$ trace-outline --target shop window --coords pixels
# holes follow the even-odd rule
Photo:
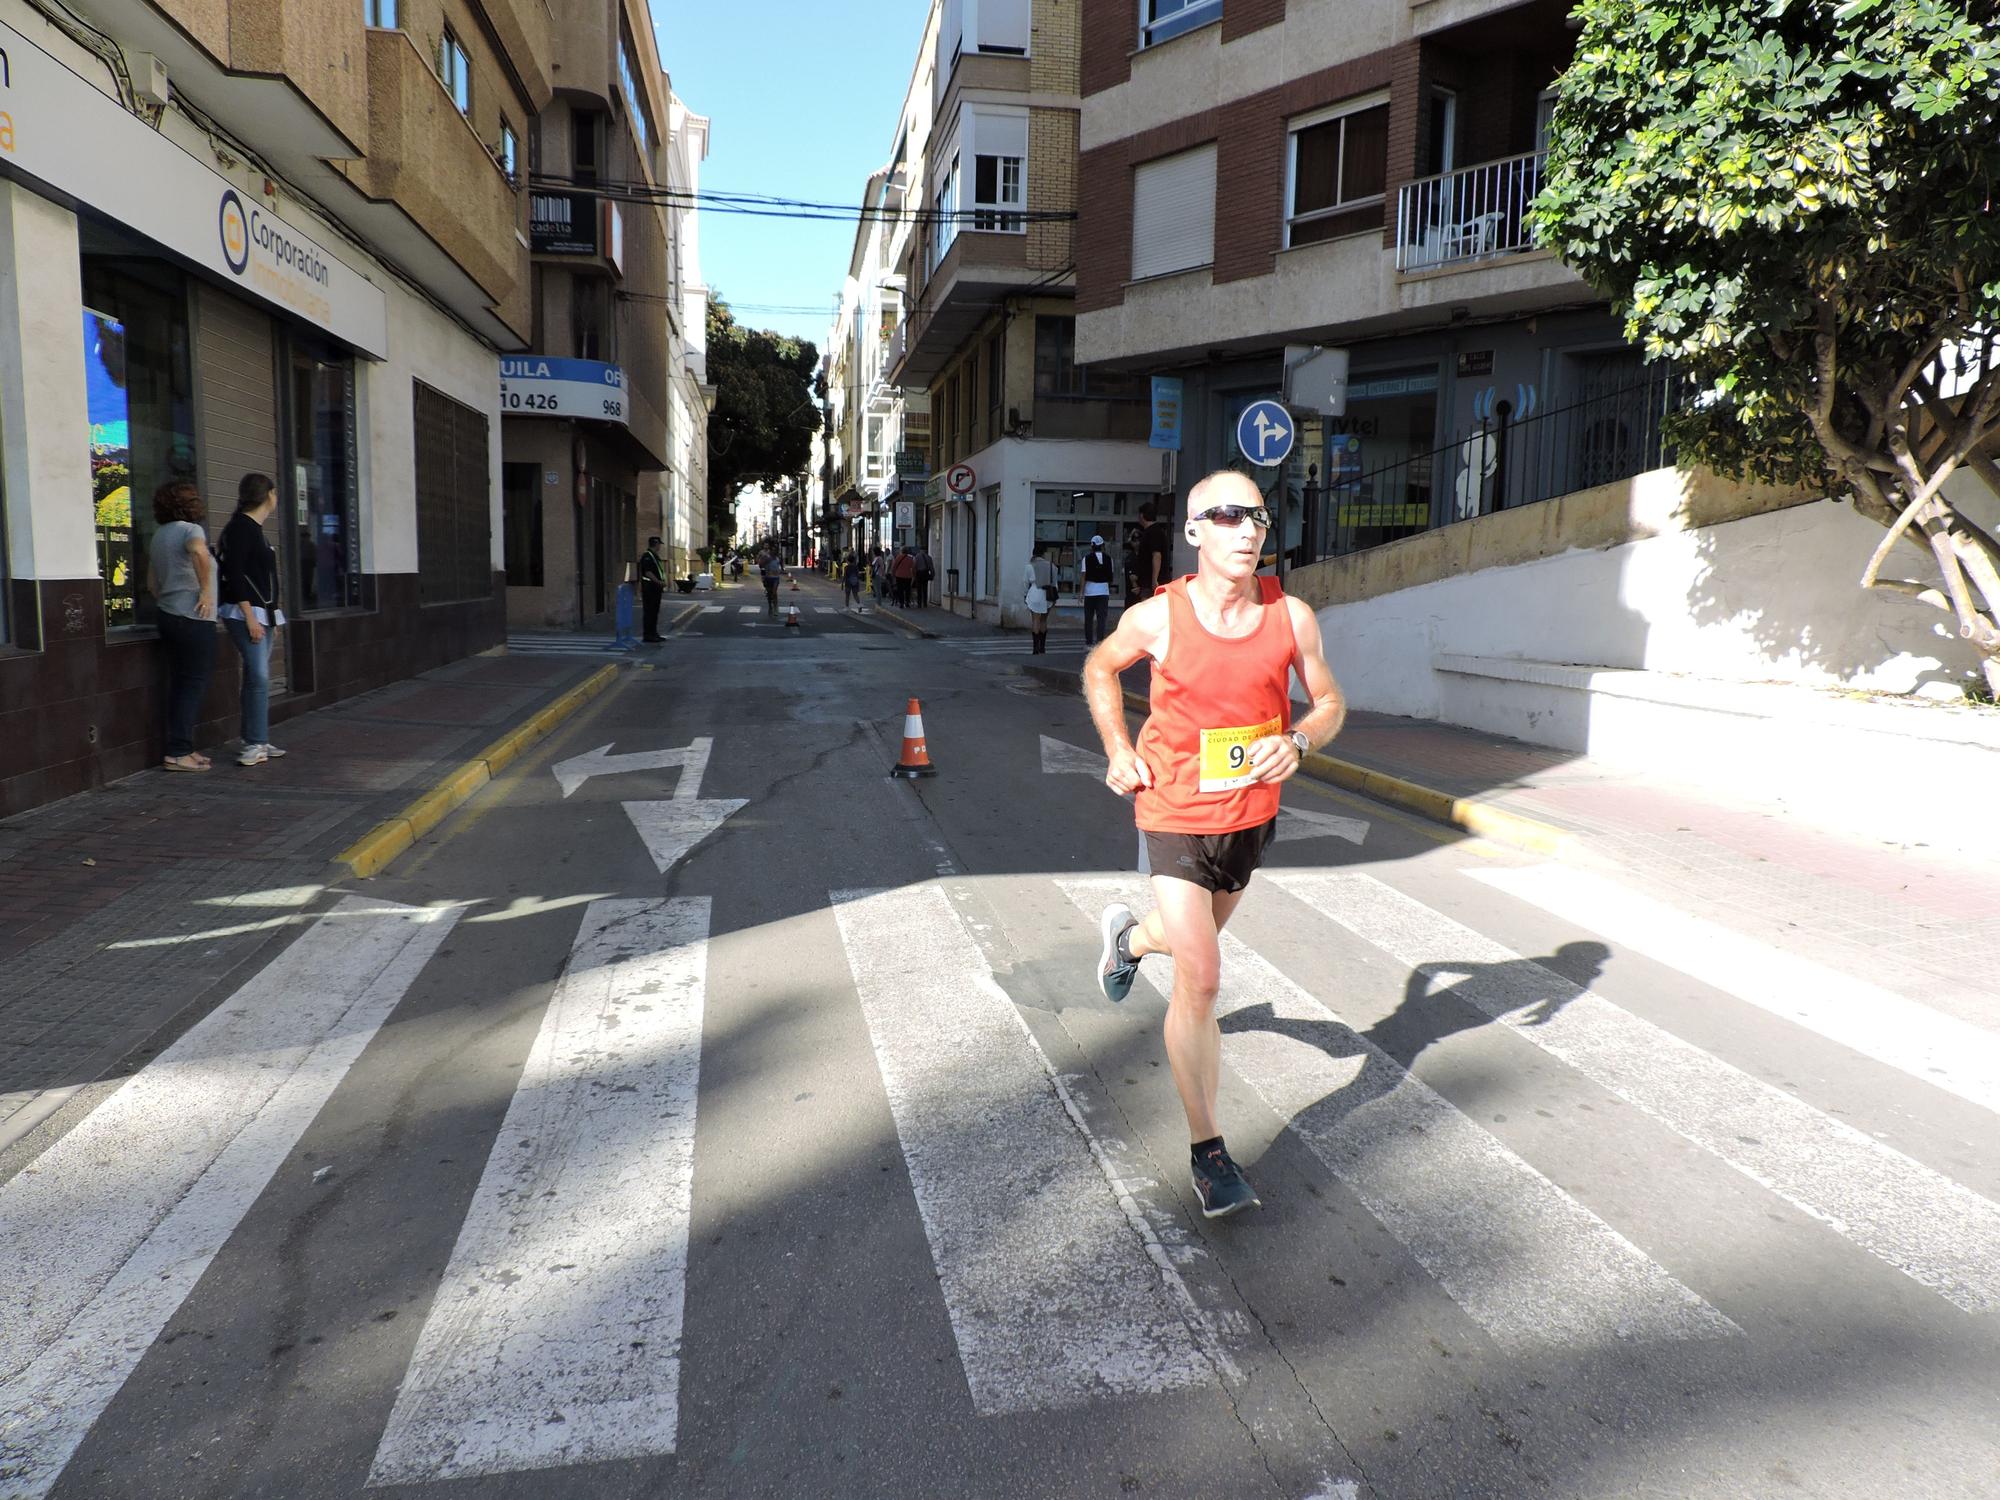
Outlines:
[[[365,12],[367,25],[374,28],[393,29],[398,27],[398,17],[397,0],[366,0]]]
[[[1220,19],[1223,13],[1223,0],[1140,0],[1140,47],[1149,47]]]
[[[361,604],[355,382],[352,359],[301,333],[288,339],[284,464],[281,492],[290,504],[288,545],[296,583],[291,595],[294,608],[307,612],[353,607]]]
[[[416,497],[420,601],[425,605],[486,599],[492,594],[487,416],[419,382],[414,383]]]
[[[1380,225],[1379,209],[1385,197],[1388,103],[1378,95],[1295,121],[1291,126],[1287,202],[1287,247],[1316,243]]]
[[[84,304],[80,328],[86,375],[88,432],[97,554],[104,591],[107,630],[146,625],[153,616],[153,601],[145,590],[148,547],[155,527],[150,502],[156,487],[171,480],[198,480],[186,291],[183,278],[165,264],[140,256],[84,254],[82,262]],[[112,240],[110,233],[90,229],[86,240]],[[203,496],[213,513],[221,497]]]
[[[508,588],[540,588],[542,584],[542,466],[538,464],[501,464],[500,471],[500,522]]]

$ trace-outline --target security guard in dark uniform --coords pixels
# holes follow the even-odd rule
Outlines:
[[[665,641],[658,631],[659,618],[664,588],[664,573],[662,564],[657,552],[661,539],[657,536],[651,536],[638,568],[642,594],[643,614],[643,640],[651,644]]]

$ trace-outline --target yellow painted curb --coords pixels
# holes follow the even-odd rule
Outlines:
[[[1566,830],[1472,798],[1461,798],[1367,767],[1315,752],[1305,756],[1301,768],[1312,777],[1352,790],[1477,836],[1534,853],[1558,857],[1575,852],[1576,837]],[[1148,698],[1128,689],[1123,694],[1127,710],[1144,714],[1151,709]]]
[[[608,664],[466,762],[460,765],[400,812],[374,827],[333,860],[348,867],[356,878],[371,878],[445,819],[516,758],[613,683],[618,667]]]

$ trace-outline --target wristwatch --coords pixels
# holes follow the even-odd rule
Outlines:
[[[1287,736],[1297,747],[1301,759],[1312,750],[1309,738],[1301,731],[1294,729],[1287,732]]]

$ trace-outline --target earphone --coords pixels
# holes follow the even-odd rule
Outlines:
[[[1185,525],[1184,532],[1186,538],[1189,542],[1198,544],[1199,540],[1199,535],[1197,527],[1192,523]]]

